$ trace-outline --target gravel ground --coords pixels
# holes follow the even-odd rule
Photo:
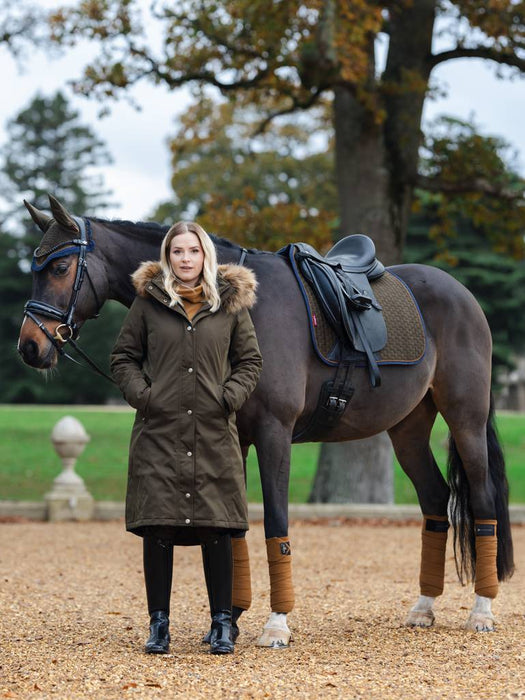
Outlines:
[[[514,527],[517,572],[511,582],[503,585],[493,607],[499,624],[495,633],[475,634],[462,629],[473,599],[472,588],[458,585],[449,548],[445,592],[436,606],[436,624],[431,630],[411,629],[402,626],[408,609],[417,597],[419,525],[336,521],[294,522],[291,527],[297,603],[288,620],[295,640],[287,650],[264,650],[254,646],[269,612],[268,579],[262,525],[254,524],[249,534],[254,594],[253,608],[241,619],[241,632],[234,656],[212,657],[199,642],[209,622],[199,548],[176,548],[172,602],[172,654],[152,657],[142,653],[148,625],[141,567],[141,539],[125,533],[122,522],[80,524],[12,522],[0,524],[0,698],[94,698],[106,700],[126,698],[237,698],[367,698],[474,698],[478,699],[525,698],[525,624],[523,606],[525,598],[525,527]]]

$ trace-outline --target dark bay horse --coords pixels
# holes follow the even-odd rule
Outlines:
[[[388,431],[400,463],[415,486],[423,516],[420,596],[408,615],[407,625],[429,627],[434,621],[433,603],[442,590],[448,520],[452,520],[458,576],[475,580],[475,600],[466,628],[480,632],[494,629],[491,605],[500,581],[509,578],[514,570],[508,506],[508,490],[502,454],[496,437],[491,400],[491,337],[487,322],[476,300],[461,284],[439,269],[420,265],[401,265],[390,268],[408,286],[422,311],[428,338],[426,353],[417,365],[383,367],[381,387],[371,388],[366,368],[356,368],[353,377],[355,392],[350,406],[339,425],[324,436],[323,441],[349,441]],[[322,383],[333,376],[333,369],[321,363],[312,348],[303,299],[287,262],[273,253],[251,250],[245,256],[242,248],[223,239],[214,237],[220,263],[242,263],[254,271],[259,282],[258,300],[252,314],[264,360],[264,368],[257,389],[236,417],[244,456],[252,443],[256,447],[264,501],[264,522],[266,538],[288,539],[288,488],[292,435],[306,425],[314,410]],[[129,277],[142,261],[159,258],[159,246],[166,229],[154,224],[72,217],[55,198],[50,197],[52,217],[28,205],[32,217],[44,234],[34,265],[32,301],[21,328],[18,349],[26,364],[45,370],[56,365],[59,350],[86,320],[94,316],[106,299],[114,299],[129,307],[135,294]],[[437,412],[441,412],[451,432],[448,480],[441,475],[428,442]],[[259,643],[263,646],[287,646],[290,637],[285,610],[272,602],[272,612]],[[79,243],[80,233],[88,229],[90,245]],[[271,577],[272,599],[280,583]],[[285,575],[291,588],[291,566]],[[49,309],[58,309],[58,315],[49,314]]]

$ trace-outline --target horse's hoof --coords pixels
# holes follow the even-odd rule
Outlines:
[[[415,610],[411,610],[409,613],[405,622],[405,626],[417,627],[424,628],[428,628],[433,625],[435,620],[435,616],[432,610],[422,611]]]
[[[494,618],[491,614],[481,613],[476,613],[472,612],[465,626],[465,629],[476,632],[491,632],[495,630],[495,623]]]
[[[267,628],[265,627],[261,636],[255,646],[267,648],[278,649],[288,648],[291,640],[293,639],[290,631],[277,628]]]

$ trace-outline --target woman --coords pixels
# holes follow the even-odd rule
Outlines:
[[[170,228],[161,245],[160,262],[144,262],[132,276],[137,293],[110,357],[113,376],[129,404],[138,410],[131,436],[126,507],[126,530],[143,537],[145,582],[150,620],[150,637],[146,644],[146,653],[167,653],[169,648],[169,615],[174,545],[201,545],[212,620],[210,648],[214,654],[232,653],[232,561],[231,536],[248,529],[243,464],[234,415],[253,391],[263,365],[248,309],[255,303],[256,280],[251,270],[235,265],[217,265],[214,244],[204,230],[196,223],[180,222]]]

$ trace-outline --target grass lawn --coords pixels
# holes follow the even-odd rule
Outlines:
[[[85,481],[87,487],[96,500],[123,500],[125,494],[128,442],[134,415],[132,411],[98,407],[93,408],[58,406],[49,407],[11,406],[0,406],[0,434],[2,438],[2,449],[0,453],[0,500],[40,500],[49,489],[55,476],[61,472],[61,463],[50,442],[50,434],[57,421],[66,415],[74,416],[83,424],[91,439],[77,462],[76,471]],[[507,413],[498,416],[498,428],[506,456],[511,502],[525,504],[525,415]],[[317,444],[293,445],[290,490],[290,500],[297,503],[306,502],[315,471],[319,449]],[[415,491],[397,463],[395,463],[395,503],[416,503]],[[255,451],[252,446],[248,460],[248,501],[258,502],[262,500]],[[446,463],[446,424],[439,418],[433,431],[432,446],[436,458],[442,469]]]

